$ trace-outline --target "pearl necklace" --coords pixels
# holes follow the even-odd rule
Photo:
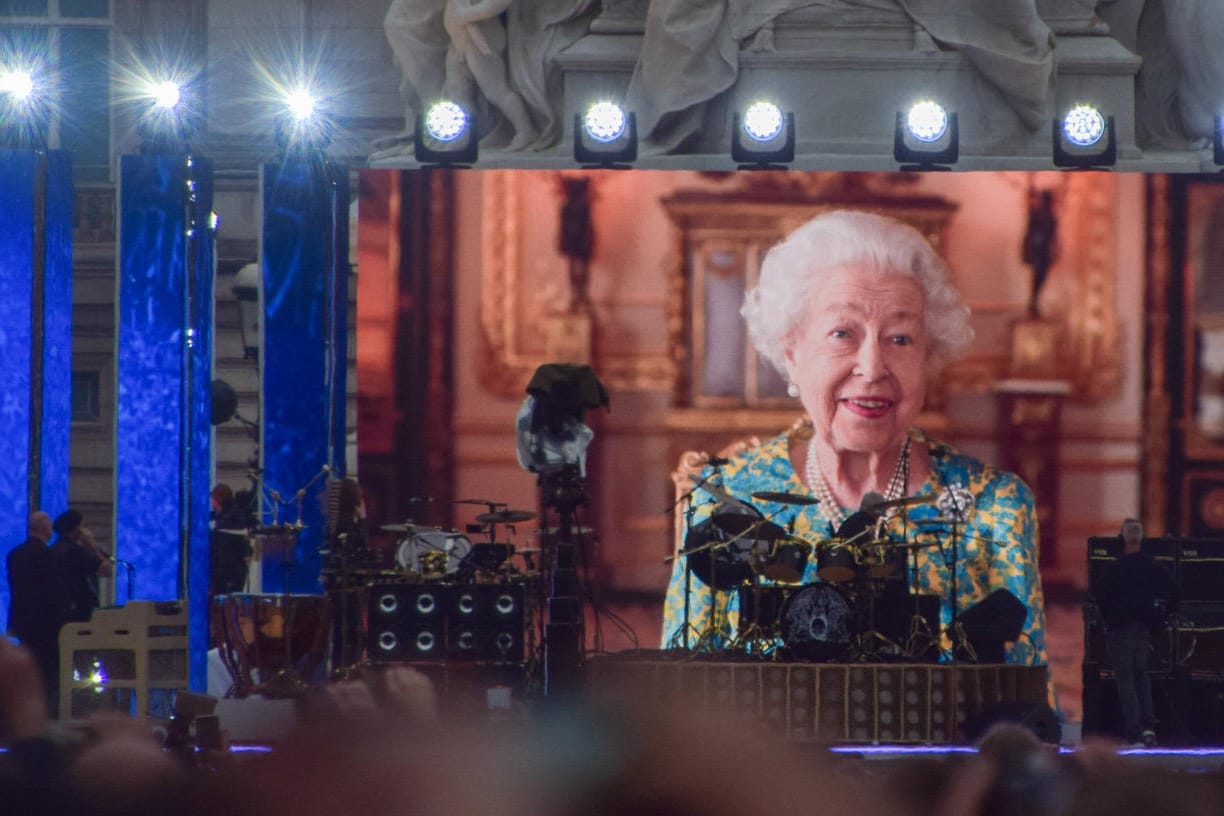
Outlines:
[[[834,498],[817,460],[815,448],[815,438],[808,445],[805,467],[805,478],[814,495],[817,499],[822,513],[836,531],[846,519],[845,513]],[[895,470],[884,495],[885,501],[894,501],[904,496],[909,469],[910,441],[908,435],[905,440]]]

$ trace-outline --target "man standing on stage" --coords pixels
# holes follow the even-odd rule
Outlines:
[[[83,515],[75,509],[70,509],[56,518],[53,527],[58,538],[51,547],[67,597],[67,609],[66,622],[87,622],[99,605],[98,577],[110,577],[113,573],[113,563],[109,555],[99,548],[91,531],[83,525]]]
[[[56,710],[58,679],[58,634],[67,614],[67,600],[54,556],[48,544],[52,536],[52,520],[46,512],[36,511],[29,516],[27,540],[11,550],[6,561],[11,596],[8,617],[8,632],[31,652],[41,673],[51,712]]]
[[[1109,566],[1098,589],[1097,599],[1106,628],[1108,653],[1116,674],[1124,727],[1124,738],[1129,743],[1155,744],[1155,720],[1150,679],[1147,674],[1152,626],[1161,623],[1166,612],[1177,611],[1177,589],[1168,572],[1149,555],[1140,551],[1143,538],[1143,527],[1137,519],[1127,518],[1121,527],[1122,553],[1118,560]]]

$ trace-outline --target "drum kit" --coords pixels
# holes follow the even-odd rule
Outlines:
[[[712,492],[717,502],[712,513],[690,527],[678,557],[684,557],[687,571],[713,589],[737,594],[740,618],[736,635],[727,647],[759,655],[809,661],[888,660],[935,660],[939,626],[940,597],[910,593],[906,560],[920,548],[939,545],[938,539],[907,542],[896,539],[885,529],[889,511],[930,502],[932,495],[877,502],[869,511],[852,514],[829,540],[810,542],[767,517],[759,508],[715,488]],[[755,501],[792,506],[816,505],[817,499],[807,495],[768,491],[751,494]],[[699,650],[711,644],[715,632],[693,632],[686,619],[683,632],[698,639],[683,645]],[[814,558],[818,582],[803,583]]]
[[[464,532],[436,527],[421,526],[409,521],[381,526],[381,531],[401,534],[395,546],[395,563],[401,579],[409,582],[426,581],[495,579],[520,572],[511,565],[510,559],[517,554],[529,558],[538,551],[531,549],[517,549],[507,541],[499,541],[499,526],[514,532],[514,524],[535,520],[536,514],[531,511],[508,509],[506,504],[478,499],[461,499],[456,504],[480,504],[488,507],[488,511],[477,515],[474,523],[466,532],[483,532],[489,540],[475,542]]]
[[[469,499],[458,503],[486,505],[486,509],[465,532],[407,522],[382,525],[380,531],[398,535],[393,550],[394,567],[388,567],[385,550],[368,546],[362,534],[332,536],[321,550],[323,595],[265,594],[257,582],[248,588],[256,591],[215,596],[211,616],[212,637],[233,682],[228,696],[292,697],[301,694],[326,667],[332,676],[342,677],[355,673],[365,660],[365,612],[371,587],[404,584],[429,583],[449,585],[523,583],[534,574],[531,559],[539,550],[514,548],[503,531],[513,531],[513,525],[535,519],[535,512],[510,509],[503,503]],[[283,567],[287,589],[301,526],[275,525],[247,530],[224,530],[228,534],[245,536],[264,565]],[[526,559],[526,570],[518,569],[511,560],[518,555]],[[484,538],[474,541],[467,533],[484,533]],[[262,566],[256,562],[251,571],[254,576]]]

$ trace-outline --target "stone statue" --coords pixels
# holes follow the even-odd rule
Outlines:
[[[1058,220],[1055,212],[1053,191],[1030,189],[1028,195],[1029,217],[1022,248],[1022,260],[1032,268],[1033,276],[1029,304],[1029,317],[1035,319],[1040,316],[1038,299],[1051,267],[1057,258],[1058,252],[1057,232]]]
[[[511,81],[529,111],[538,135],[533,148],[540,149],[551,147],[561,141],[566,127],[561,107],[563,96],[563,76],[555,61],[555,57],[586,34],[592,17],[599,9],[599,0],[529,0],[512,4],[507,15],[507,27],[509,36],[508,61]]]
[[[511,0],[446,0],[443,22],[450,39],[450,46],[446,55],[446,75],[443,94],[473,109],[477,102],[473,86],[505,117],[513,131],[507,150],[521,150],[536,141],[536,132],[522,98],[510,84],[507,60],[507,32],[501,16],[511,5]],[[518,0],[529,4],[535,0]]]
[[[1144,7],[1138,26],[1138,53],[1144,58],[1136,90],[1136,105],[1141,140],[1153,147],[1184,148],[1187,143],[1205,143],[1211,139],[1220,98],[1224,100],[1224,51],[1220,51],[1217,37],[1224,29],[1224,5],[1216,0],[1180,0],[1176,2],[1150,2]]]
[[[559,249],[569,262],[570,295],[569,312],[590,312],[589,287],[589,264],[593,253],[594,233],[591,215],[590,182],[589,178],[563,176],[559,182],[564,200],[560,213]]]
[[[381,149],[383,154],[402,152],[411,141],[416,117],[427,103],[440,97],[445,79],[445,60],[450,41],[443,23],[443,16],[446,0],[392,0],[384,21],[384,31],[401,74],[399,90],[405,105],[405,129],[399,133],[376,140],[374,146]]]
[[[1035,0],[726,0],[716,3],[699,3],[688,0],[650,0],[641,55],[630,83],[627,106],[637,112],[639,134],[657,149],[673,151],[698,134],[704,104],[732,86],[738,77],[740,45],[766,50],[773,48],[768,30],[778,16],[801,8],[825,11],[831,27],[844,17],[861,24],[874,19],[888,24],[906,18],[941,45],[960,50],[979,73],[1009,104],[1028,128],[1047,126],[1053,86],[1053,35],[1037,13]]]

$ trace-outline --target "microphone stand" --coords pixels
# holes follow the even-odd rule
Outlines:
[[[127,571],[127,592],[125,600],[125,604],[131,601],[134,595],[135,579],[135,566],[131,563],[122,559],[112,557],[112,562],[117,565],[125,567]]]
[[[685,520],[685,536],[679,547],[678,557],[684,557],[684,604],[682,630],[682,648],[686,651],[690,650],[689,638],[692,627],[691,622],[691,583],[692,576],[690,559],[684,554],[684,545],[693,527],[692,521],[695,514],[695,507],[692,500],[698,489],[704,486],[718,471],[717,466],[712,466],[709,472],[696,481],[692,487],[681,495],[665,510],[665,514],[672,514],[682,503],[686,503],[684,512]],[[711,623],[713,619],[713,595],[711,595]],[[699,643],[705,638],[698,638]],[[674,635],[671,641],[675,640]]]
[[[691,583],[692,575],[690,558],[684,557],[685,584],[684,607],[683,626],[682,630],[683,636],[683,649],[688,652],[690,648],[689,640],[691,625]],[[690,500],[685,513],[685,541],[693,527],[692,521],[695,514],[695,507]],[[692,496],[693,491],[689,491],[684,498],[688,498]],[[683,542],[681,542],[681,552],[683,552]]]

